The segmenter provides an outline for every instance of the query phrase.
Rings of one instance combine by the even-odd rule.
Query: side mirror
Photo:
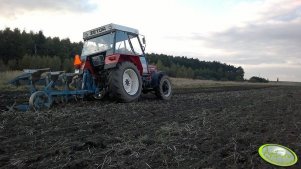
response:
[[[145,37],[142,37],[142,42],[145,46],[146,42]]]

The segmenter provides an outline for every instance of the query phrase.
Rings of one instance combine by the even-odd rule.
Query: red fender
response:
[[[133,55],[117,54],[112,54],[114,55],[107,56],[105,59],[105,69],[111,68],[115,67],[117,63],[124,62],[128,61],[134,64],[137,68],[140,73],[141,76],[143,72],[143,68],[139,57],[141,57],[137,55]]]

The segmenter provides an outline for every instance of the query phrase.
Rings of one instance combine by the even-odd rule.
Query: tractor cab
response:
[[[130,28],[128,27],[115,24],[109,24],[104,26],[84,32],[83,35],[84,43],[82,52],[81,57],[81,62],[91,61],[91,65],[95,69],[100,70],[114,68],[118,62],[122,62],[127,61],[133,62],[137,67],[141,75],[144,74],[148,74],[148,70],[144,52],[145,47],[145,43],[144,36],[140,35],[137,29]],[[85,67],[88,68],[90,64]]]

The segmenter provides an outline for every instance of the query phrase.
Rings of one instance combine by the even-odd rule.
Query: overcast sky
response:
[[[225,63],[244,67],[246,78],[255,75],[274,80],[278,79],[289,81],[301,81],[301,0],[126,0],[12,0],[0,0],[0,30],[6,27],[37,31],[42,30],[46,36],[57,36],[61,38],[68,38],[77,42],[82,40],[82,32],[97,27],[110,23],[115,23],[139,29],[140,33],[146,35],[147,45],[147,52],[160,53],[197,58],[201,60],[210,61],[216,60]]]

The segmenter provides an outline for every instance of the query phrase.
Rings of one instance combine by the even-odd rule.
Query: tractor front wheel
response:
[[[156,89],[155,92],[156,92],[156,96],[161,99],[164,100],[169,100],[171,98],[172,94],[172,86],[169,78],[167,77],[169,76],[164,75],[160,78],[159,85]]]
[[[129,62],[121,62],[117,67],[117,68],[111,71],[109,77],[109,95],[118,100],[122,102],[130,102],[136,100],[140,97],[142,88],[142,82],[141,77],[136,66],[133,63]]]

